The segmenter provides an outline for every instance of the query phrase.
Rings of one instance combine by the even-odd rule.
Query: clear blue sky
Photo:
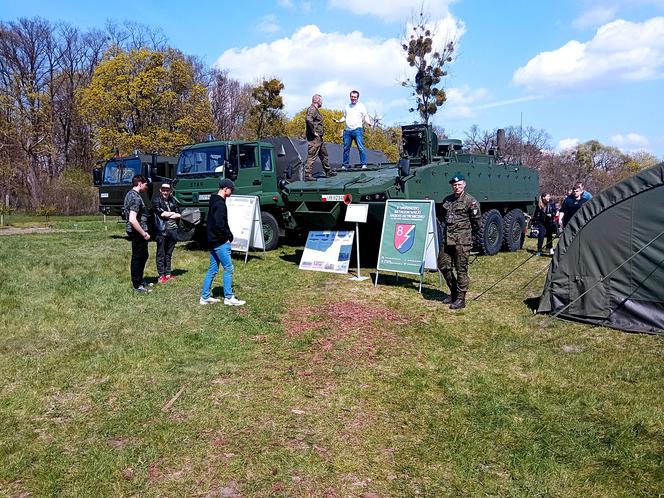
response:
[[[436,23],[438,39],[454,37],[459,48],[445,84],[449,100],[433,121],[459,139],[474,123],[484,130],[519,124],[522,114],[524,125],[545,129],[551,136],[551,145],[559,149],[592,139],[627,150],[648,150],[664,160],[664,125],[661,115],[664,108],[664,0],[587,0],[525,1],[456,0],[424,2],[431,21]],[[39,16],[54,22],[61,20],[84,29],[103,26],[107,19],[136,21],[162,30],[171,45],[208,63],[228,69],[233,77],[248,82],[275,75],[285,83],[284,95],[288,113],[292,115],[307,105],[313,92],[323,94],[325,107],[342,109],[350,89],[357,88],[370,113],[382,116],[384,124],[412,123],[408,91],[397,84],[407,73],[399,46],[405,23],[418,13],[422,0],[265,0],[184,2],[168,0],[97,2],[88,1],[0,0],[0,20]]]

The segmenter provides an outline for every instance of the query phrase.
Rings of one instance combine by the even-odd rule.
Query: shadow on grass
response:
[[[295,251],[291,254],[283,253],[279,256],[281,260],[291,263],[292,263],[299,266],[299,263],[302,257],[303,251],[303,249],[295,249]]]
[[[419,277],[406,274],[378,273],[378,285],[397,287],[408,287],[418,290],[420,281]],[[422,287],[422,297],[427,300],[436,301],[440,301],[448,296],[439,285],[439,281],[431,282],[425,277]],[[376,280],[376,272],[371,272],[370,277],[373,284]]]
[[[537,308],[538,308],[541,297],[542,296],[535,296],[537,297],[532,297],[524,299],[523,303],[532,311],[530,312],[536,313]]]

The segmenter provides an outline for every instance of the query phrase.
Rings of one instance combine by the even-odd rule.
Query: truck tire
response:
[[[513,209],[504,216],[503,223],[504,227],[503,240],[504,249],[509,252],[514,252],[520,250],[523,246],[525,238],[525,228],[526,224],[524,212],[519,209]]]
[[[268,251],[276,249],[279,239],[279,227],[276,219],[270,212],[261,212],[261,216],[263,232],[265,243],[265,250]]]
[[[475,240],[475,245],[481,254],[488,255],[494,255],[498,253],[502,247],[504,230],[503,227],[503,218],[498,210],[492,209],[482,215],[480,222],[480,228]]]

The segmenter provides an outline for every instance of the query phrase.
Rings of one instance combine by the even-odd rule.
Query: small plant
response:
[[[56,211],[55,206],[48,204],[50,205],[42,205],[36,210],[36,214],[39,216],[43,216],[46,218],[46,222],[50,221],[49,220],[49,217],[55,213]]]

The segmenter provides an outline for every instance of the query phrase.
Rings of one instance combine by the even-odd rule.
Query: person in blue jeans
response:
[[[345,106],[343,117],[335,121],[339,123],[345,122],[346,126],[343,133],[343,142],[344,146],[342,164],[342,169],[348,168],[350,159],[350,149],[354,140],[358,150],[362,167],[366,169],[366,164],[367,160],[363,142],[363,123],[372,126],[371,120],[364,104],[359,102],[359,92],[353,89],[350,93],[350,103]]]
[[[224,273],[223,277],[224,299],[224,304],[231,306],[244,306],[245,301],[237,299],[234,295],[232,287],[232,277],[234,268],[231,257],[231,243],[233,239],[233,235],[228,224],[228,215],[226,203],[226,199],[231,196],[235,187],[233,182],[229,179],[220,178],[218,193],[210,196],[207,223],[207,230],[208,244],[210,248],[210,260],[209,267],[203,282],[200,305],[217,304],[220,300],[212,296],[212,283],[219,270],[219,265],[223,267]]]

